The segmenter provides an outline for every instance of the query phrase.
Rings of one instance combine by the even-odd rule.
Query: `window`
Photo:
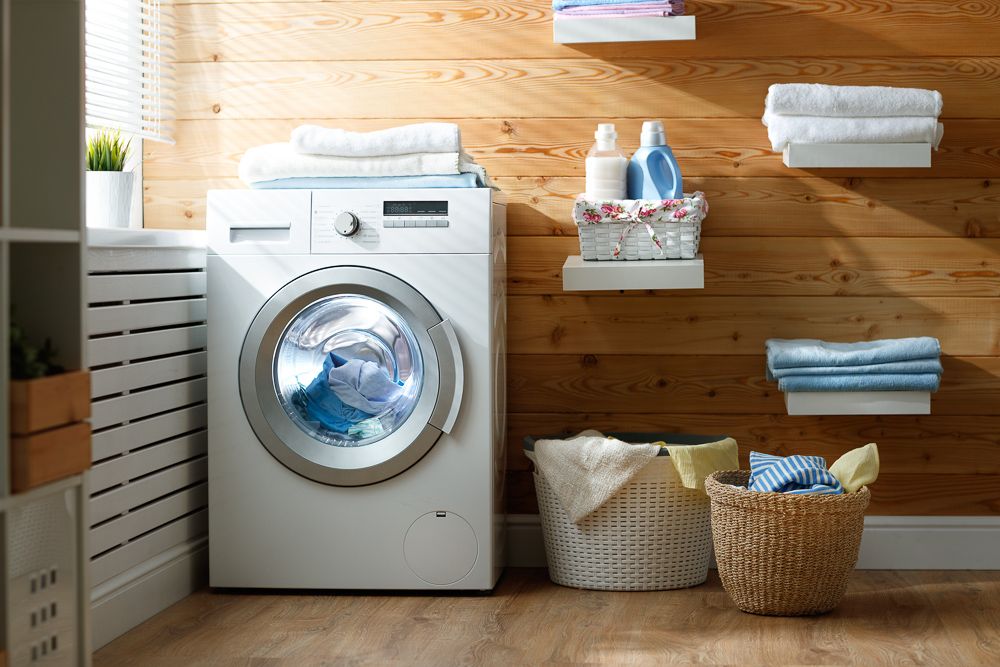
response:
[[[86,123],[91,128],[106,127],[115,128],[139,138],[173,143],[172,135],[174,78],[172,18],[165,3],[158,0],[86,0],[85,51]]]

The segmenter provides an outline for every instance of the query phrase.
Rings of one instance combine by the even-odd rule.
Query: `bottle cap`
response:
[[[604,142],[609,141],[614,142],[618,137],[614,124],[610,123],[602,123],[597,125],[597,130],[595,133],[595,139]]]
[[[656,121],[644,121],[641,134],[640,141],[640,146],[662,146],[666,145],[666,135],[662,121],[654,120]]]

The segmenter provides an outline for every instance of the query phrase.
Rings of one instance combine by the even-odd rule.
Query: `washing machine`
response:
[[[503,564],[503,498],[505,459],[505,205],[498,191],[479,189],[210,191],[208,198],[208,424],[210,585],[241,588],[489,590],[495,585]]]

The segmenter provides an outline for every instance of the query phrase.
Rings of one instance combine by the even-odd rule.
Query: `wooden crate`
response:
[[[19,493],[79,473],[89,468],[91,463],[91,429],[88,423],[80,422],[75,424],[47,430],[24,436],[16,436],[11,439],[11,485],[13,492]]]
[[[10,385],[10,415],[11,433],[15,436],[30,435],[37,432],[82,421],[90,416],[90,375],[88,371],[72,371],[46,377],[27,380],[11,380]]]

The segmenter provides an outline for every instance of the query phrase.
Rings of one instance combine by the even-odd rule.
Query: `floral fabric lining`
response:
[[[590,225],[613,222],[626,223],[612,253],[613,257],[618,257],[625,240],[637,225],[642,225],[662,256],[663,252],[662,244],[651,223],[700,223],[708,214],[708,205],[703,192],[696,192],[690,196],[680,199],[656,200],[615,200],[589,199],[584,194],[577,197],[574,208],[574,220],[578,226]]]

